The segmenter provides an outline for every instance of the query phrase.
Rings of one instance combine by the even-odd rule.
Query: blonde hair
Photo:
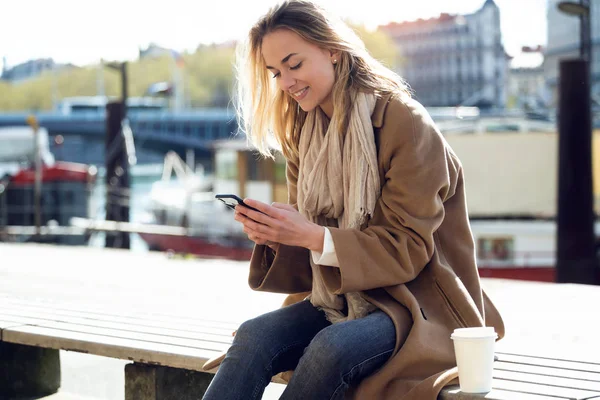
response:
[[[278,89],[275,80],[270,77],[262,56],[262,41],[266,35],[279,29],[286,29],[297,34],[303,39],[323,49],[340,53],[335,70],[335,80],[332,92],[334,116],[340,122],[339,131],[342,132],[347,128],[349,115],[344,111],[351,109],[352,97],[359,91],[371,92],[379,95],[386,93],[396,93],[401,95],[410,96],[407,85],[399,76],[384,66],[369,54],[360,38],[341,20],[332,16],[319,6],[307,0],[286,0],[273,8],[256,23],[250,31],[246,42],[239,45],[237,53],[237,91],[236,104],[239,127],[264,156],[273,157],[269,141],[270,135],[274,136],[284,155],[288,159],[298,157],[299,136],[306,114],[290,96]]]

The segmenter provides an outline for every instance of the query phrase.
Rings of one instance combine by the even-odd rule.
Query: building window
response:
[[[477,254],[479,260],[492,261],[512,261],[514,257],[514,237],[479,237],[477,244]]]

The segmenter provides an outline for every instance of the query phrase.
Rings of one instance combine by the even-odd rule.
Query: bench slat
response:
[[[514,381],[542,384],[554,387],[561,387],[566,388],[588,390],[597,392],[600,396],[600,381],[593,382],[584,380],[549,376],[525,373],[514,371],[503,371],[495,370],[493,375],[495,378]]]
[[[510,371],[526,373],[547,376],[552,377],[569,378],[595,382],[600,382],[600,374],[592,372],[585,372],[574,370],[561,369],[535,365],[511,363],[507,363],[500,361],[496,361],[494,364],[494,369],[500,371]]]
[[[13,321],[3,320],[0,319],[0,341],[2,340],[3,336],[3,330],[7,328],[22,326],[24,324],[21,322],[17,322]]]
[[[576,371],[587,372],[600,373],[600,364],[596,363],[581,361],[557,359],[526,355],[521,355],[505,353],[497,353],[498,360],[508,363],[513,363],[527,365],[543,366],[551,368],[564,369]]]
[[[157,343],[150,343],[138,340],[106,336],[96,334],[68,331],[58,329],[34,326],[22,326],[3,330],[3,341],[26,345],[73,351],[151,364],[165,365],[177,368],[182,368],[200,371],[204,362],[220,354],[220,352],[200,348],[196,348]]]
[[[66,335],[73,333],[89,334],[111,338],[123,339],[140,342],[144,348],[150,350],[156,345],[167,344],[183,348],[202,349],[217,352],[225,351],[230,347],[230,343],[224,343],[195,339],[184,339],[167,336],[158,335],[104,328],[57,322],[49,322],[42,325],[35,325],[35,327],[55,329],[58,332],[65,332]]]
[[[552,396],[537,394],[523,393],[499,389],[494,389],[484,395],[467,393],[460,392],[458,385],[443,389],[438,398],[438,400],[478,400],[485,396],[485,400],[563,400],[571,400],[573,397]]]
[[[5,316],[1,314],[0,315],[0,330],[3,329],[16,326],[25,325],[31,323],[35,321],[35,319],[21,317]]]
[[[123,312],[124,309],[122,304],[115,305],[111,306],[104,304],[100,307],[95,303],[86,302],[84,296],[80,301],[74,302],[39,301],[28,299],[7,298],[0,296],[0,305],[8,307],[31,307],[36,308],[42,311],[65,312],[81,312],[101,318],[108,315],[126,319],[133,323],[137,320],[150,320],[163,322],[163,326],[166,324],[183,324],[187,326],[193,326],[197,325],[207,327],[226,330],[236,329],[242,321],[238,322],[232,321],[222,321],[206,316],[202,316],[202,307],[198,307],[192,315],[163,314],[158,312],[148,312],[148,304],[141,308],[137,308],[130,304],[125,308],[128,312]]]
[[[592,398],[596,396],[600,396],[600,392],[596,391],[597,392],[586,390],[552,386],[552,387],[543,384],[528,382],[520,382],[503,379],[494,378],[493,383],[493,388],[522,393],[538,394],[550,396],[561,396],[568,399],[579,400]]]
[[[90,327],[113,329],[131,333],[133,332],[158,335],[166,337],[203,340],[217,342],[227,344],[231,344],[232,336],[230,332],[224,333],[207,333],[202,331],[184,330],[186,331],[167,328],[159,328],[143,326],[137,326],[129,324],[117,322],[109,322],[87,318],[63,316],[64,315],[53,315],[53,313],[42,313],[19,310],[7,310],[0,307],[0,319],[11,319],[16,318],[17,313],[27,318],[29,324],[43,326],[48,326],[52,323],[57,322]]]
[[[175,324],[169,323],[152,319],[145,319],[141,317],[129,317],[107,312],[102,314],[89,312],[84,310],[72,311],[68,311],[47,309],[36,306],[25,306],[13,307],[0,304],[0,313],[4,315],[29,315],[46,316],[57,319],[64,318],[82,318],[110,323],[122,323],[131,326],[137,326],[142,330],[147,327],[154,328],[163,328],[166,326],[172,329],[180,331],[199,332],[216,335],[231,336],[231,333],[238,327],[230,328],[220,328],[210,326],[210,322],[203,324],[183,324],[185,323]]]

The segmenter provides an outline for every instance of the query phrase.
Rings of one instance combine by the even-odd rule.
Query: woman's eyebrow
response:
[[[298,54],[296,53],[291,53],[289,54],[281,60],[281,64],[285,63],[293,56]],[[274,69],[276,68],[267,65],[266,68],[269,69]]]

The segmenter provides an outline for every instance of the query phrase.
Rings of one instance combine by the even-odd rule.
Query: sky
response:
[[[216,1],[198,0],[105,0],[101,1],[79,0],[8,0],[2,2],[0,24],[0,57],[6,57],[8,67],[33,58],[53,58],[56,62],[80,65],[96,63],[100,60],[131,60],[137,57],[139,48],[152,43],[182,51],[193,51],[201,43],[218,43],[242,38],[254,22],[277,1],[273,0],[220,0]],[[485,0],[314,0],[342,17],[371,28],[388,23],[435,17],[441,13],[460,14],[472,13],[481,7]],[[546,43],[546,0],[495,0],[500,9],[503,40],[508,54],[515,55],[523,45],[533,46]]]

